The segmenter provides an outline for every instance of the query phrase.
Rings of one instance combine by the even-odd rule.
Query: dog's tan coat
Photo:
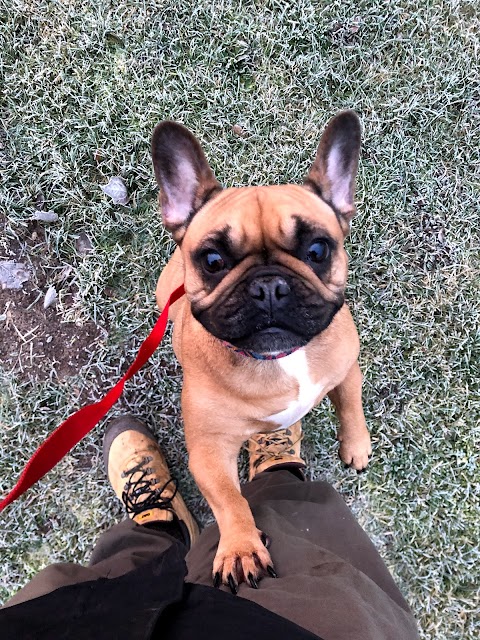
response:
[[[259,361],[236,354],[211,335],[191,314],[191,302],[196,301],[208,307],[214,295],[217,299],[255,259],[255,251],[265,247],[278,262],[298,271],[328,298],[344,288],[347,274],[347,258],[343,248],[337,257],[328,284],[320,283],[308,267],[276,247],[280,238],[288,236],[293,214],[315,221],[321,220],[328,233],[342,245],[344,232],[331,208],[304,187],[288,185],[224,190],[193,217],[180,248],[176,249],[159,280],[156,293],[159,309],[163,308],[170,292],[181,284],[185,283],[186,295],[171,307],[170,318],[174,321],[173,346],[184,372],[182,405],[190,469],[213,511],[222,532],[213,572],[220,571],[224,582],[235,569],[236,558],[240,559],[244,578],[250,573],[258,575],[255,554],[264,568],[271,563],[269,553],[261,541],[248,505],[239,492],[237,457],[241,444],[254,434],[286,426],[275,419],[302,397],[299,380],[307,375],[312,389],[318,388],[318,394],[306,402],[307,410],[328,394],[335,405],[340,421],[339,435],[341,460],[358,470],[366,467],[371,450],[361,402],[361,374],[358,366],[359,340],[351,315],[345,304],[328,327],[302,349],[309,370],[292,376],[288,370],[288,359],[299,360],[295,353],[281,361]],[[253,258],[244,261],[236,274],[235,269],[208,295],[189,258],[196,244],[211,228],[220,228],[223,221],[228,221],[238,242],[247,243]]]

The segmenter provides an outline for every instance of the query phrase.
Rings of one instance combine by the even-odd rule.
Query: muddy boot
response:
[[[109,480],[117,496],[124,504],[129,517],[141,525],[157,522],[176,522],[191,547],[198,537],[199,533],[198,525],[187,508],[178,490],[178,482],[171,474],[163,454],[153,435],[142,422],[129,416],[111,420],[105,432],[103,448],[103,457]]]

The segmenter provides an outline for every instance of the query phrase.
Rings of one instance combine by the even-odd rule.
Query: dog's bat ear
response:
[[[305,186],[319,195],[332,206],[343,222],[342,226],[348,234],[349,224],[355,213],[354,195],[355,189],[355,181],[357,172],[361,138],[361,128],[359,118],[353,110],[347,110],[339,113],[330,120],[321,138],[315,160],[305,180]]]
[[[196,138],[181,124],[169,121],[164,121],[156,126],[153,133],[152,142],[152,157],[156,179],[160,189],[159,200],[162,212],[163,223],[167,229],[171,231],[177,243],[181,241],[188,225],[194,214],[214,195],[221,190],[221,186],[216,179]]]

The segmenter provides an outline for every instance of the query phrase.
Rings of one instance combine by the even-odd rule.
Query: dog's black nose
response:
[[[290,293],[290,288],[285,279],[279,276],[266,276],[253,279],[249,286],[249,293],[259,307],[263,309],[270,310],[276,307],[288,297]]]

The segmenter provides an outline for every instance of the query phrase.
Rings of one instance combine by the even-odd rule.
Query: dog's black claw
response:
[[[251,587],[255,589],[258,589],[259,587],[257,580],[255,578],[252,573],[249,573],[248,576],[248,581]]]
[[[362,473],[366,472],[366,468],[364,468],[360,470],[357,470],[357,475],[364,474]]]
[[[214,576],[213,577],[213,584],[214,588],[219,588],[219,587],[221,583],[221,576],[220,572],[216,572]]]
[[[273,578],[277,578],[278,577],[273,567],[274,566],[268,565],[267,567],[267,571],[269,575]]]
[[[238,586],[233,577],[232,574],[229,574],[228,577],[228,584],[232,593],[235,595],[237,595],[238,591]]]
[[[349,469],[350,467],[350,465],[349,464],[345,464],[344,462],[343,468],[345,469]]]
[[[269,537],[266,533],[262,532],[261,537],[262,544],[268,549],[270,546],[271,541]]]

